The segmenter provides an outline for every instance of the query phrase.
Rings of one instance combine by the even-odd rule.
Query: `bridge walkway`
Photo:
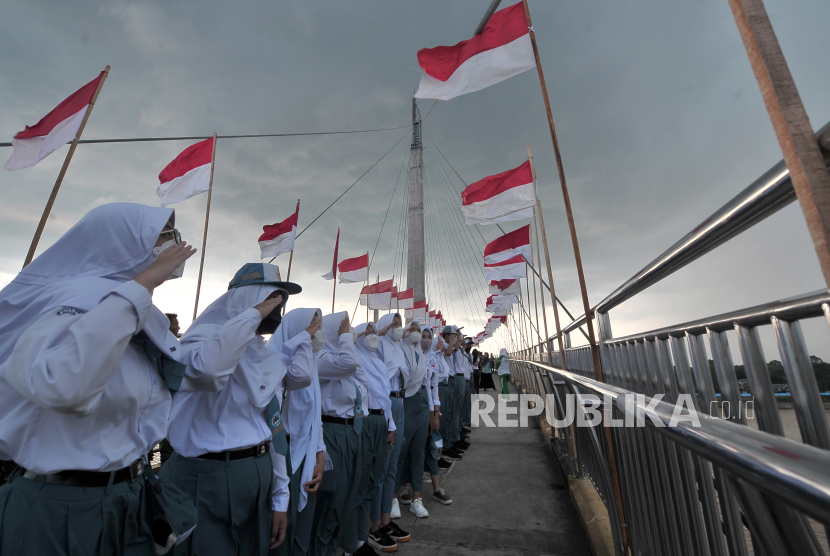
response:
[[[542,555],[547,556],[591,556],[587,541],[568,493],[568,484],[534,417],[529,417],[527,428],[489,428],[482,425],[471,433],[471,447],[444,477],[441,484],[453,499],[453,505],[445,506],[431,499],[424,504],[431,515],[425,519],[418,519],[404,506],[398,524],[412,534],[412,541],[401,544],[396,554],[406,555],[465,556],[469,555],[494,556]],[[431,484],[424,484],[425,498]],[[498,423],[495,409],[492,414],[494,423]],[[495,396],[493,390],[481,395]],[[507,418],[516,421],[517,414]],[[511,383],[511,393],[516,390]]]

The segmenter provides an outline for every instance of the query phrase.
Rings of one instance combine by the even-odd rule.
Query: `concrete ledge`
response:
[[[614,556],[614,545],[608,512],[598,493],[590,480],[586,479],[569,478],[569,489],[571,497],[588,540],[589,547],[594,556]]]

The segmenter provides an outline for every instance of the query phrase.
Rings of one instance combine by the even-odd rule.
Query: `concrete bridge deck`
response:
[[[441,483],[453,500],[453,505],[444,506],[433,500],[426,500],[429,518],[418,519],[408,511],[408,506],[402,506],[402,516],[396,523],[412,534],[412,541],[401,544],[396,554],[450,556],[483,555],[525,556],[530,555],[561,556],[590,556],[587,540],[569,496],[567,479],[563,475],[553,454],[549,449],[535,418],[530,418],[528,428],[477,428],[471,434],[472,446],[444,477]],[[431,485],[424,484],[424,499]],[[481,394],[495,396],[492,390]],[[518,416],[512,415],[508,418],[515,421]],[[497,422],[495,409],[492,419]]]

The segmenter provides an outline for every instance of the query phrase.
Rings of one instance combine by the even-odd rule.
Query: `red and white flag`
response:
[[[26,125],[24,130],[17,133],[12,139],[13,153],[5,165],[5,169],[12,171],[31,167],[65,144],[75,139],[95,93],[106,73],[102,72],[97,77],[64,100],[32,127]]]
[[[365,282],[367,278],[369,262],[369,258],[368,253],[360,256],[344,260],[337,265],[338,270],[340,274],[339,279],[339,283],[343,284],[350,283],[356,283]],[[388,297],[385,305],[383,308],[388,310],[390,301]],[[388,293],[391,298],[391,284]]]
[[[426,322],[426,318],[428,310],[428,308],[426,300],[420,300],[418,301],[414,301],[412,309],[405,310],[404,316],[407,318],[411,318],[423,324]]]
[[[513,295],[503,295],[493,296],[491,295],[486,302],[486,312],[495,312],[501,309],[510,308],[513,304],[518,303],[518,298]]]
[[[414,309],[414,287],[409,289],[398,292],[397,301],[397,307],[399,310]]]
[[[526,278],[526,263],[521,256],[517,256],[510,259],[496,263],[484,263],[484,274],[487,281],[496,281],[500,280]]]
[[[506,279],[508,280],[491,281],[489,284],[489,293],[496,295],[511,295],[509,294],[519,295],[520,291],[521,291],[519,282],[514,279]]]
[[[389,310],[393,286],[393,279],[362,287],[363,288],[360,295],[360,305],[366,306],[368,297],[368,305],[369,309],[378,310]]]
[[[165,206],[183,201],[209,190],[214,146],[214,138],[210,138],[188,147],[163,169],[159,175],[160,186],[155,190],[160,199],[160,205]]]
[[[327,280],[333,280],[337,273],[337,268],[339,245],[339,241],[340,229],[338,228],[337,232],[332,265],[331,270],[321,277]]]
[[[468,186],[462,193],[462,211],[467,225],[478,224],[494,224],[523,219],[533,218],[533,208],[537,202],[530,162],[526,161],[519,167],[499,174],[487,177]]]
[[[503,261],[518,256],[522,256],[527,260],[531,260],[530,236],[529,225],[527,225],[501,236],[487,245],[484,252],[484,259],[485,263],[494,263]]]
[[[452,46],[443,46],[420,50],[417,55],[420,67],[425,73],[414,97],[441,100],[448,100],[458,96],[480,90],[536,67],[536,60],[529,34],[529,29],[522,2],[494,13],[480,34]]]
[[[277,224],[263,226],[264,233],[260,237],[258,241],[261,251],[261,259],[265,259],[271,257],[276,257],[284,253],[292,251],[294,248],[300,203],[299,199],[296,206],[295,212],[285,220]]]

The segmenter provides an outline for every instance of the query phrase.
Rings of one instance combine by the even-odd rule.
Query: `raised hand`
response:
[[[306,330],[312,338],[316,332],[319,328],[321,324],[321,318],[318,313],[315,313],[310,325],[306,329]]]
[[[154,289],[166,281],[178,267],[197,252],[197,250],[183,241],[181,244],[173,245],[161,252],[155,260],[144,270],[135,277],[134,281],[140,284],[146,288],[152,293]]]
[[[349,332],[350,330],[350,322],[348,316],[345,316],[343,320],[341,321],[338,332],[338,336]]]
[[[257,304],[253,308],[258,310],[260,314],[263,319],[267,316],[282,303],[283,297],[282,295],[278,295],[275,297],[270,297],[261,303]]]

